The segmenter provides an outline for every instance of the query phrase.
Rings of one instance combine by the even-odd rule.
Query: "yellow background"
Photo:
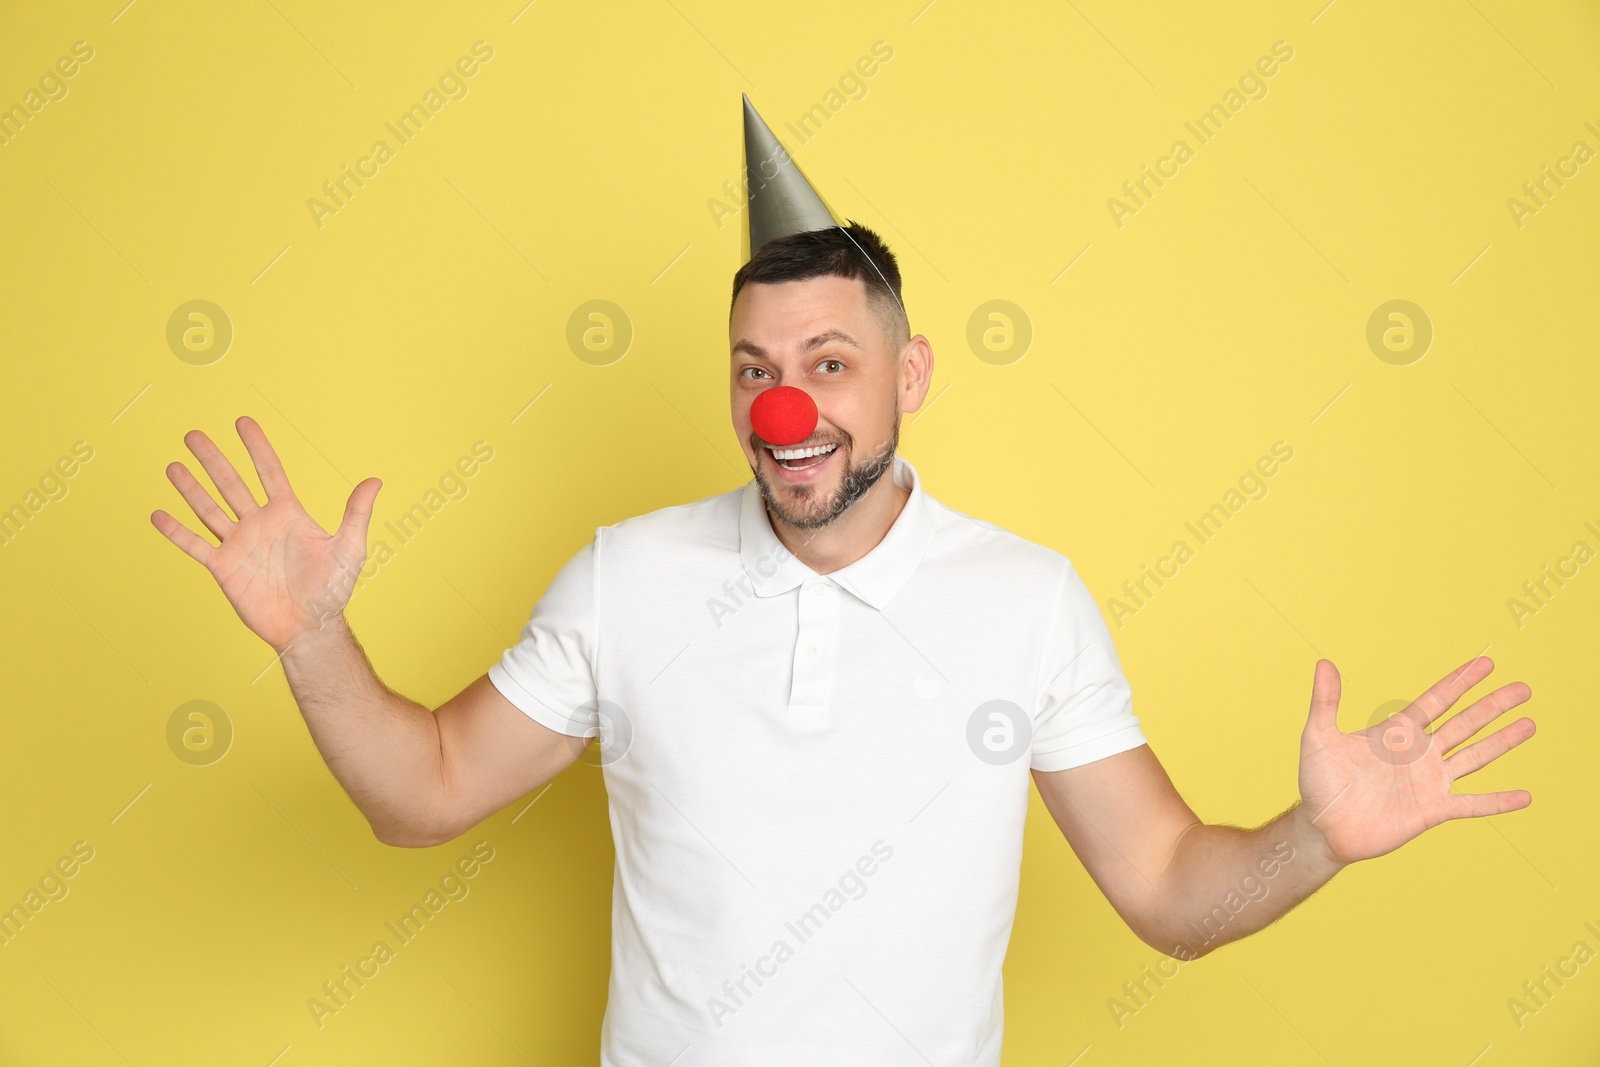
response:
[[[1485,649],[1499,667],[1479,691],[1525,679],[1539,735],[1457,789],[1531,788],[1529,810],[1442,826],[1390,856],[1349,869],[1274,927],[1188,966],[1119,1029],[1106,1003],[1159,957],[1121,925],[1034,798],[1007,981],[1006,1064],[1575,1064],[1600,1063],[1600,963],[1591,962],[1519,1029],[1506,1003],[1600,925],[1592,654],[1600,569],[1592,563],[1519,628],[1506,602],[1599,524],[1593,320],[1600,164],[1592,162],[1519,228],[1505,203],[1600,124],[1600,15],[1586,3],[1189,5],[659,2],[343,5],[109,0],[95,5],[13,5],[0,22],[0,104],[17,101],[80,39],[95,55],[0,153],[0,287],[7,346],[0,507],[18,503],[79,439],[95,455],[0,553],[0,653],[8,699],[0,905],[19,900],[80,839],[96,855],[0,954],[0,1062],[7,1064],[595,1063],[607,972],[611,848],[599,771],[583,764],[453,843],[420,852],[380,846],[320,759],[266,645],[244,629],[208,575],[149,525],[158,507],[201,529],[162,472],[199,427],[249,470],[233,419],[258,417],[314,516],[333,529],[354,482],[380,475],[373,538],[482,439],[495,458],[357,593],[350,619],[386,683],[433,708],[483,672],[511,641],[557,567],[603,523],[732,489],[749,478],[727,410],[727,296],[742,255],[742,216],[718,226],[707,203],[742,171],[739,92],[746,91],[836,211],[879,229],[899,255],[913,328],[933,341],[937,400],[902,425],[902,448],[940,501],[1067,553],[1102,602],[1159,556],[1278,439],[1295,458],[1115,636],[1151,744],[1202,818],[1254,827],[1295,800],[1297,747],[1318,654],[1342,669],[1347,731]],[[480,839],[496,850],[471,887],[319,1030],[305,1004]],[[480,39],[495,56],[320,229],[306,205]],[[1436,333],[1422,360],[1395,367],[1367,348],[1367,318],[1393,298],[1421,305]],[[222,360],[195,367],[167,347],[168,316],[194,298],[222,306],[236,335]],[[173,709],[198,698],[222,707],[236,734],[220,762],[191,767],[167,747]],[[635,331],[625,357],[596,367],[567,347],[568,315],[594,298],[618,303]],[[1025,356],[1002,366],[980,360],[965,339],[973,310],[998,298],[1022,307],[1035,333]],[[1209,145],[1184,129],[1281,40],[1295,53]],[[894,55],[804,144],[787,128],[881,39]],[[1181,137],[1197,154],[1120,229],[1105,203]]]

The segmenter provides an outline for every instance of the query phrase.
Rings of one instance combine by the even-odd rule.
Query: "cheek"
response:
[[[893,421],[892,398],[869,399],[854,395],[839,397],[824,410],[825,417],[831,415],[834,424],[852,436],[858,449],[863,445],[887,434]]]

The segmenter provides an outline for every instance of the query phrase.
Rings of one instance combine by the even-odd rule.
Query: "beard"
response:
[[[836,450],[847,463],[844,474],[836,488],[830,491],[820,486],[807,484],[782,487],[785,500],[775,494],[759,463],[753,467],[754,475],[769,513],[777,520],[797,529],[816,530],[831,524],[878,482],[892,466],[897,449],[900,414],[896,397],[890,442],[860,465],[847,465],[853,457],[853,442],[847,435]],[[765,446],[757,445],[758,454]]]

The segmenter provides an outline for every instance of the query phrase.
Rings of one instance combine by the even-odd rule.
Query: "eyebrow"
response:
[[[803,343],[800,350],[802,356],[829,343],[840,343],[860,351],[861,346],[848,334],[837,328],[831,328],[810,338]],[[768,352],[760,346],[747,339],[741,339],[733,345],[733,354],[744,353],[754,358],[766,360],[770,359]]]

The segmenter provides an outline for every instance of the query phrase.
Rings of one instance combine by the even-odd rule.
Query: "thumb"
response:
[[[1331,660],[1319,659],[1316,663],[1307,729],[1311,733],[1324,733],[1337,732],[1337,711],[1341,693],[1341,685],[1339,673]]]
[[[334,537],[365,557],[369,523],[375,499],[382,484],[380,479],[373,477],[363,481],[356,486],[349,498],[339,527]]]

